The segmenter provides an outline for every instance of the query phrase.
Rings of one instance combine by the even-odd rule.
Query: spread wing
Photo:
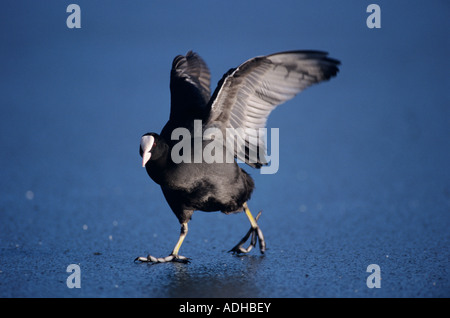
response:
[[[189,51],[185,56],[179,55],[174,58],[172,65],[170,82],[171,100],[171,108],[169,121],[185,126],[181,122],[191,122],[195,119],[205,119],[208,113],[207,105],[210,98],[210,72],[204,60],[196,53]]]
[[[265,150],[265,137],[261,128],[265,127],[268,116],[277,106],[291,99],[297,94],[312,85],[331,78],[337,74],[340,61],[327,57],[327,53],[318,51],[292,51],[278,53],[266,56],[256,57],[245,62],[238,67],[227,72],[220,81],[210,101],[210,115],[206,127],[214,127],[223,130],[230,127],[235,134],[236,141],[227,139],[227,144],[236,142],[234,149],[234,156],[253,167],[259,168],[267,163],[264,156]]]

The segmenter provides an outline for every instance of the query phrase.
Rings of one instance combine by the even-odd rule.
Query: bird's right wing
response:
[[[170,120],[174,122],[189,122],[195,119],[203,119],[208,112],[207,105],[210,98],[210,72],[204,60],[196,53],[189,51],[185,56],[179,55],[174,58],[172,65],[170,82],[171,100]]]
[[[290,51],[252,58],[224,75],[211,98],[210,105],[210,115],[206,126],[221,128],[219,129],[232,128],[237,132],[237,145],[234,149],[234,156],[252,166],[257,168],[267,164],[264,156],[258,156],[265,153],[265,136],[258,132],[265,127],[268,116],[277,106],[291,99],[297,94],[306,88],[314,84],[329,79],[337,74],[340,62],[331,58],[327,57],[327,53],[318,51]],[[249,161],[250,156],[253,160]]]

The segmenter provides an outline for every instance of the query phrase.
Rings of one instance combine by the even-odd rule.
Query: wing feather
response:
[[[209,112],[207,105],[210,99],[210,72],[204,60],[196,53],[189,51],[185,56],[179,55],[174,58],[172,65],[170,84],[171,96],[171,105],[170,120],[191,122],[194,119],[203,119]]]
[[[221,127],[221,129],[232,128],[237,131],[235,157],[255,167],[259,167],[267,163],[264,156],[258,156],[256,162],[250,162],[249,158],[260,150],[261,154],[265,153],[264,134],[257,134],[258,128],[265,128],[268,116],[279,105],[289,100],[309,86],[329,79],[337,74],[340,61],[327,57],[328,53],[317,51],[290,51],[252,58],[238,67],[227,72],[220,81],[209,103],[210,111],[207,126]],[[238,150],[245,147],[245,153]],[[254,140],[257,136],[256,144]]]

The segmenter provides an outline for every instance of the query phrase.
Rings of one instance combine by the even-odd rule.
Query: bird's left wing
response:
[[[254,167],[258,168],[267,163],[264,157],[257,154],[265,153],[264,137],[259,129],[265,127],[268,116],[275,107],[291,99],[297,94],[309,86],[331,78],[337,74],[340,61],[327,57],[327,53],[318,51],[290,51],[252,58],[235,69],[232,69],[224,75],[210,100],[210,115],[207,123],[207,127],[216,127],[221,129],[230,128],[235,129],[237,146],[233,149],[235,157]]]

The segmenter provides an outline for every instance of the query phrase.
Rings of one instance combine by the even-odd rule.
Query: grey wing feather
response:
[[[265,128],[267,119],[271,112],[279,105],[291,99],[306,88],[314,84],[329,79],[337,74],[340,62],[327,57],[327,53],[316,51],[292,51],[278,53],[266,56],[252,58],[224,75],[210,101],[210,113],[207,126],[220,128],[224,131],[228,128],[233,128],[237,144],[234,148],[236,157],[254,167],[259,167],[268,163],[263,156],[254,156],[260,153],[265,154],[265,137],[261,128]],[[226,140],[231,143],[235,141]]]

